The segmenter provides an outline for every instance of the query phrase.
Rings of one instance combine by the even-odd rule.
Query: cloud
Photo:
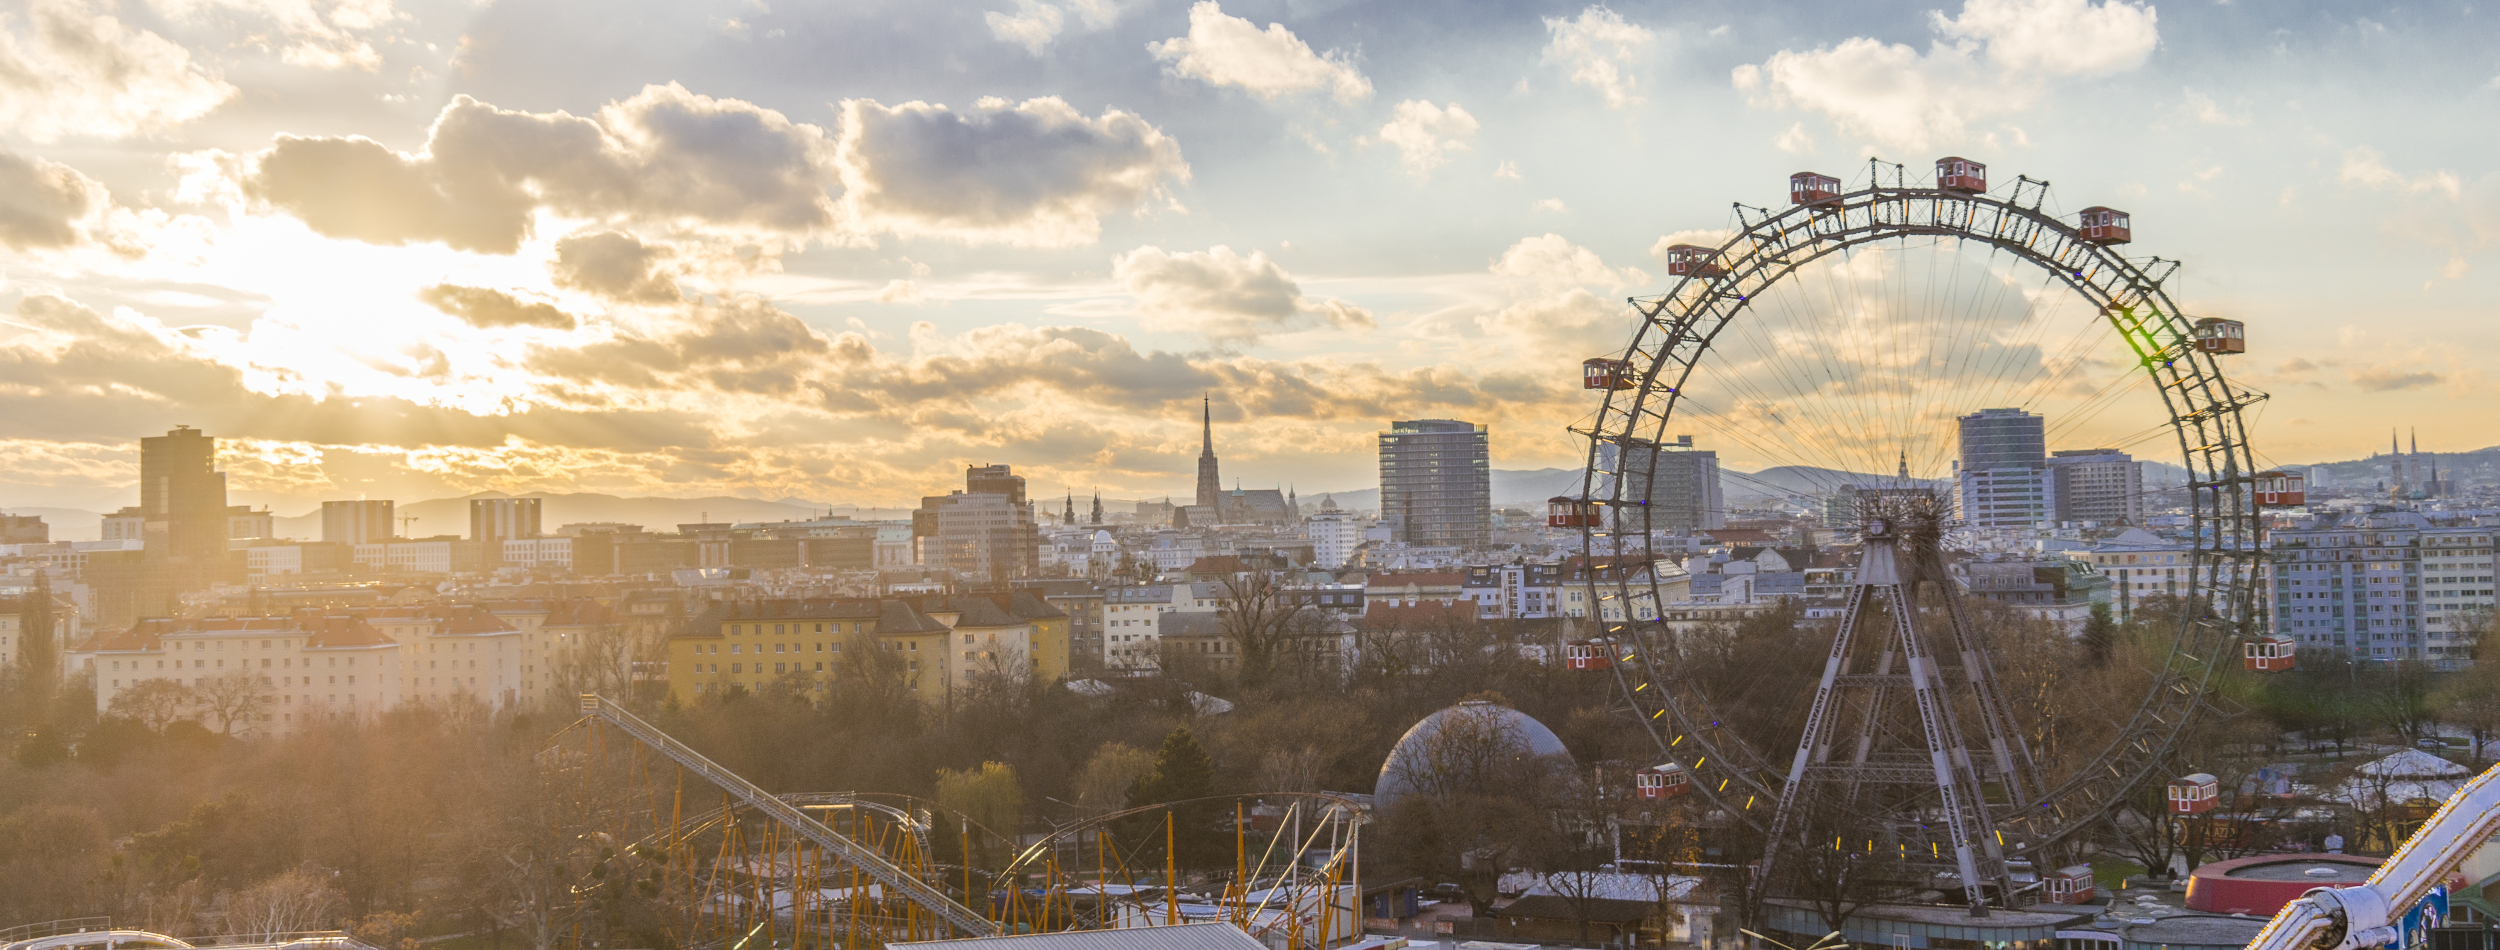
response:
[[[0,14],[0,127],[34,142],[49,143],[66,137],[123,138],[157,132],[203,116],[237,94],[237,89],[193,62],[188,50],[150,31],[136,30],[78,0],[33,0],[17,15]]]
[[[387,0],[171,0],[150,0],[150,5],[171,17],[197,22],[214,13],[238,14],[270,25],[288,44],[280,53],[281,60],[290,65],[322,69],[354,68],[370,71],[380,66],[381,58],[368,40],[358,34],[369,33],[405,17]]]
[[[1428,178],[1432,170],[1446,163],[1450,152],[1469,150],[1468,140],[1479,130],[1479,123],[1454,101],[1445,108],[1424,100],[1408,100],[1397,104],[1391,121],[1381,127],[1377,134],[1378,139],[1397,148],[1408,171],[1419,178]],[[1512,168],[1509,177],[1517,178],[1516,169]]]
[[[1016,0],[1016,12],[989,11],[983,17],[995,39],[1024,46],[1032,55],[1040,56],[1051,42],[1062,33],[1071,13],[1086,30],[1101,30],[1115,23],[1125,11],[1125,4],[1119,0],[1072,0],[1056,5],[1038,0]]]
[[[1268,333],[1316,325],[1367,331],[1376,325],[1370,312],[1335,299],[1305,297],[1288,273],[1258,250],[1245,257],[1220,244],[1202,252],[1171,253],[1154,246],[1141,247],[1114,260],[1114,277],[1137,301],[1139,313],[1152,325],[1200,332],[1219,345],[1252,344]]]
[[[1535,202],[1531,207],[1531,211],[1567,214],[1571,211],[1568,205],[1560,199],[1554,198],[1547,198]]]
[[[1188,180],[1190,172],[1176,141],[1134,114],[1112,109],[1090,119],[1054,96],[1013,104],[987,98],[965,113],[918,101],[888,107],[864,98],[844,101],[838,159],[855,225],[868,233],[945,237],[975,244],[994,243],[1027,246],[1075,246],[1098,241],[1102,215],[1139,209],[1152,199],[1171,200],[1170,185]]]
[[[673,252],[667,246],[647,244],[632,235],[610,230],[569,235],[556,244],[557,256],[551,267],[551,275],[557,285],[621,301],[650,302],[674,302],[680,299],[673,269],[667,266]]]
[[[1647,252],[1663,266],[1670,263],[1667,256],[1668,249],[1676,245],[1689,245],[1713,248],[1721,246],[1733,237],[1735,232],[1728,229],[1691,229],[1671,233],[1658,238]]]
[[[2365,392],[2393,392],[2433,385],[2441,381],[2442,377],[2436,373],[2425,371],[2409,371],[2370,366],[2346,371],[2347,378]]]
[[[84,243],[110,201],[103,186],[66,165],[0,151],[0,245],[21,250],[56,249]]]
[[[1935,29],[1943,36],[1983,43],[1988,61],[2009,74],[2088,77],[2112,75],[2139,67],[2159,42],[2154,8],[2118,0],[1966,0],[1959,18],[1946,19],[1939,10],[1929,13]]]
[[[1064,16],[1057,6],[1032,0],[1017,0],[1017,10],[1013,15],[993,10],[985,14],[985,21],[996,39],[1024,46],[1032,55],[1039,56],[1062,29]]]
[[[2367,188],[2393,190],[2408,194],[2436,193],[2454,201],[2461,197],[2463,189],[2459,176],[2444,170],[2411,177],[2404,176],[2386,165],[2382,157],[2375,149],[2360,147],[2346,151],[2338,177],[2343,183]]]
[[[1576,245],[1556,233],[1518,240],[1489,265],[1489,272],[1497,276],[1527,280],[1546,287],[1592,285],[1617,290],[1648,283],[1649,276],[1635,267],[1614,268],[1606,265],[1594,251]]]
[[[573,330],[578,324],[577,319],[546,302],[522,300],[508,293],[494,289],[442,284],[423,289],[418,296],[423,302],[478,328],[538,327],[559,330]]]
[[[2201,123],[2210,125],[2233,126],[2247,126],[2251,120],[2246,114],[2235,115],[2226,111],[2211,97],[2190,89],[2184,89],[2183,94],[2183,108]]]
[[[323,234],[383,245],[435,241],[466,250],[510,254],[530,232],[533,210],[543,207],[572,216],[677,226],[700,225],[779,235],[808,236],[833,225],[831,150],[820,130],[746,102],[695,95],[672,82],[605,106],[594,117],[508,111],[460,95],[439,115],[423,154],[405,155],[366,138],[284,138],[256,159],[242,189],[252,199],[288,212]]]
[[[1823,114],[1842,130],[1888,148],[1913,149],[1955,145],[1971,137],[1971,126],[2028,108],[2051,79],[2103,76],[2136,68],[2159,42],[2153,8],[2122,0],[1968,0],[1956,19],[1931,12],[1931,25],[1939,37],[1924,54],[1908,46],[1859,36],[1809,51],[1782,50],[1760,65],[1740,65],[1731,72],[1732,83],[1755,107],[1800,109]]]
[[[1565,66],[1572,81],[1597,89],[1610,109],[1624,108],[1644,101],[1635,91],[1637,78],[1625,71],[1638,54],[1657,39],[1654,31],[1628,22],[1604,5],[1593,5],[1571,19],[1547,18],[1543,21],[1552,38],[1543,51],[1543,63]]]
[[[836,344],[791,315],[751,295],[692,306],[657,332],[620,330],[610,339],[577,347],[543,346],[534,351],[527,364],[533,369],[566,381],[601,384],[622,390],[666,393],[701,387],[728,394],[789,395],[813,378],[817,362],[835,353]]]
[[[1372,95],[1373,87],[1345,55],[1335,50],[1323,57],[1279,23],[1271,23],[1263,33],[1248,19],[1225,15],[1216,0],[1202,0],[1191,7],[1189,33],[1185,36],[1147,44],[1155,59],[1170,63],[1165,70],[1173,76],[1198,79],[1216,86],[1237,86],[1265,101],[1284,95],[1329,88],[1340,103],[1352,103]]]
[[[1650,276],[1635,267],[1610,267],[1595,252],[1575,244],[1555,233],[1520,239],[1487,266],[1488,273],[1506,280],[1512,287],[1508,303],[1474,320],[1492,350],[1514,360],[1527,353],[1539,364],[1574,361],[1591,353],[1620,349],[1622,304],[1600,297],[1647,284]]]
[[[1493,173],[1493,177],[1502,179],[1515,180],[1520,180],[1522,176],[1515,162],[1510,160],[1505,160],[1498,163]]]

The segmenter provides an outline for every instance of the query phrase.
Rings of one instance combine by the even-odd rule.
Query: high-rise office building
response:
[[[1693,436],[1685,435],[1667,445],[1638,444],[1622,450],[1613,442],[1600,444],[1601,466],[1628,480],[1621,498],[1632,507],[1647,508],[1649,529],[1688,532],[1725,528],[1725,511],[1718,460],[1715,451],[1694,449]],[[1638,522],[1620,522],[1624,530],[1637,530]],[[1631,508],[1618,508],[1618,518]],[[1623,457],[1620,466],[1614,462],[1618,454]],[[1639,484],[1646,472],[1646,486]]]
[[[376,543],[394,538],[397,534],[394,526],[395,506],[392,500],[354,500],[350,501],[324,501],[322,507],[322,538],[324,542],[354,544]]]
[[[1039,572],[1038,532],[1034,510],[1026,499],[1026,481],[1007,465],[968,466],[965,489],[942,496],[926,496],[913,519],[913,534],[920,547],[920,563],[947,567],[974,581],[996,584],[1033,576]]]
[[[1469,546],[1489,544],[1491,537],[1489,438],[1486,426],[1455,420],[1393,421],[1391,429],[1378,433],[1381,480],[1381,514],[1395,540],[1416,544]]]
[[[214,470],[216,440],[190,427],[180,426],[163,436],[142,438],[140,500],[136,513],[141,519],[146,552],[151,557],[182,557],[222,560],[228,550],[229,518],[224,474]]]
[[[2054,479],[2047,467],[2043,418],[2015,408],[1988,409],[1959,419],[1960,458],[1957,464],[1957,500],[1963,522],[1971,527],[2026,527],[2055,519]]]
[[[541,498],[477,498],[470,501],[470,540],[488,543],[487,551],[500,551],[502,541],[541,537]]]
[[[2125,453],[2115,449],[2058,450],[2047,460],[2054,497],[2055,520],[2062,522],[2096,522],[2106,525],[2122,524],[2137,525],[2144,521],[2143,487],[2140,464]]]

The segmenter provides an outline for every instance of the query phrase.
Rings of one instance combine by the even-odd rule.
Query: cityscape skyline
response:
[[[2390,19],[2059,0],[2005,0],[1930,13],[1918,4],[1859,5],[1794,21],[1777,12],[1632,4],[1482,9],[1429,36],[1350,4],[1120,5],[1102,20],[1025,33],[1018,14],[912,9],[905,54],[853,10],[767,11],[714,22],[657,6],[622,43],[671,53],[620,59],[540,22],[529,4],[396,3],[372,21],[287,23],[139,5],[120,40],[158,55],[119,97],[20,17],[0,29],[87,94],[1,91],[0,168],[43,200],[0,240],[0,343],[22,411],[0,424],[0,492],[11,504],[97,508],[140,467],[135,437],[185,424],[226,434],[236,498],[251,504],[542,490],[907,502],[967,463],[1013,463],[1036,484],[1143,497],[1185,492],[1200,392],[1244,431],[1227,452],[1245,483],[1362,484],[1370,432],[1390,418],[1470,417],[1506,433],[1493,464],[1523,470],[1573,464],[1571,364],[1620,349],[1631,323],[1615,300],[1665,286],[1660,247],[1723,239],[1728,200],[1773,203],[1788,168],[1863,179],[1868,153],[1912,164],[1952,151],[2056,183],[2056,208],[2111,202],[2134,212],[2139,250],[2189,262],[2171,286],[2191,312],[2247,319],[2251,347],[2234,376],[2274,394],[2256,436],[2278,461],[2360,457],[2382,422],[2492,393],[2467,354],[2491,348],[2488,154],[2467,133],[2399,132],[2390,109],[2471,113],[2495,94],[2464,44],[2481,13],[2421,10]],[[992,165],[884,166],[947,134],[1011,144],[1059,134],[1069,175],[1021,193]],[[361,206],[306,177],[353,157],[410,177],[360,185],[419,201]],[[1925,78],[1924,89],[1861,100],[1832,93],[1866,55]],[[564,133],[597,145],[566,169],[497,163],[500,145]],[[740,130],[744,159],[703,159],[666,133],[694,121]],[[2440,451],[2500,445],[2500,423],[2469,414],[2442,427]],[[2313,240],[2386,231],[2331,270],[2303,266]],[[1667,126],[1721,129],[1711,148],[1658,154],[1642,144]],[[2052,55],[2024,44],[2062,30],[2101,37],[2092,54]],[[2173,148],[2113,151],[2097,145],[2151,123]],[[1438,44],[1464,42],[1488,68],[1450,74]],[[666,173],[695,190],[651,193],[614,184]],[[1773,462],[1730,445],[1722,460],[1747,470]],[[2358,90],[2420,89],[2397,105]]]

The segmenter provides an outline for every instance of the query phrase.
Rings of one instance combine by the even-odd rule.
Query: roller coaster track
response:
[[[883,855],[807,815],[802,808],[764,790],[705,757],[620,706],[593,693],[580,696],[580,710],[586,717],[613,727],[797,833],[897,893],[922,906],[967,936],[996,936],[1002,931],[995,923],[886,859]]]

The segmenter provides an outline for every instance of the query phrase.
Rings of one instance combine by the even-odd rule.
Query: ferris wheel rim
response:
[[[1705,697],[1679,702],[1656,641],[1668,641],[1666,602],[1648,543],[1654,520],[1651,508],[1622,504],[1628,471],[1611,475],[1612,489],[1601,489],[1600,457],[1607,443],[1652,446],[1643,484],[1655,474],[1657,449],[1693,374],[1720,332],[1741,317],[1755,297],[1815,260],[1862,245],[1924,235],[1978,242],[2040,268],[2100,310],[2138,352],[2141,369],[2163,384],[2159,389],[2190,480],[2189,610],[2171,619],[2170,652],[2129,721],[2085,766],[2050,789],[2038,808],[2007,815],[2005,824],[2037,849],[2074,836],[2157,770],[2195,715],[2221,666],[2220,646],[2237,636],[2230,628],[2263,621],[2261,600],[2254,597],[2253,565],[2260,559],[2262,523],[2245,485],[2257,472],[2240,409],[2266,397],[2228,380],[2214,355],[2197,350],[2186,318],[2163,286],[2178,264],[2155,256],[2139,264],[2040,209],[2047,185],[2022,177],[2008,197],[1956,189],[1908,186],[1896,170],[1894,179],[1776,213],[1737,205],[1743,227],[1717,248],[1710,267],[1684,274],[1665,294],[1628,298],[1643,320],[1618,361],[1634,371],[1637,387],[1607,390],[1604,404],[1583,434],[1592,441],[1580,499],[1590,506],[1607,490],[1612,511],[1638,510],[1641,530],[1599,530],[1605,518],[1581,517],[1583,577],[1592,614],[1623,657],[1610,664],[1618,689],[1667,762],[1692,771],[1695,787],[1726,815],[1761,829],[1768,823],[1753,814],[1757,799],[1777,794],[1766,756],[1733,736],[1713,738],[1722,725]],[[1639,617],[1624,537],[1637,533],[1653,617]],[[1612,585],[1624,615],[1620,622],[1607,619],[1605,589]],[[1714,786],[1699,771],[1714,759],[1723,773]],[[1628,393],[1629,406],[1616,412],[1618,396]],[[2184,708],[2166,698],[2166,692],[2185,697]],[[1718,320],[1693,337],[1703,318]],[[1654,352],[1642,347],[1655,334]]]

